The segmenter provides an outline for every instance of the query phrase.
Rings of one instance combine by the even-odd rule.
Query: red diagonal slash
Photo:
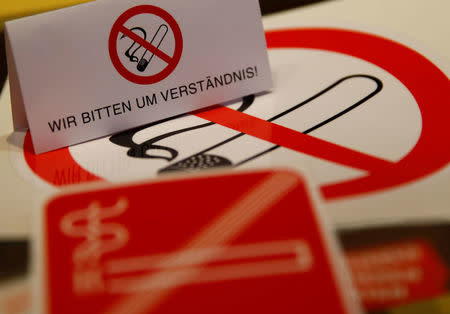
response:
[[[162,51],[143,39],[143,38],[139,36],[124,26],[120,27],[120,32],[121,32],[125,35],[155,55],[160,58],[164,61],[169,64],[173,61],[172,57],[169,56]]]
[[[375,157],[308,135],[302,133],[265,120],[219,105],[204,111],[196,111],[194,114],[199,117],[221,125],[283,147],[323,159],[347,166],[371,172],[392,167],[395,163],[379,158]]]

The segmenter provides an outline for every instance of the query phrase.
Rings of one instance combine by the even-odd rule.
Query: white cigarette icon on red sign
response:
[[[109,286],[110,293],[133,293],[157,289],[173,288],[180,285],[194,284],[270,276],[306,272],[312,267],[313,259],[310,247],[306,242],[299,240],[278,241],[259,243],[185,250],[179,252],[176,260],[162,264],[157,262],[167,259],[169,255],[160,254],[127,258],[111,261],[107,264],[106,274],[122,276],[111,280]],[[139,273],[145,271],[149,272],[148,279],[152,276],[154,271],[161,271],[165,270],[165,276],[156,281],[146,280],[142,277],[133,275],[122,278],[125,274]],[[170,279],[184,274],[185,273],[199,272],[188,281],[179,282]],[[215,262],[214,266],[203,265],[204,261]]]

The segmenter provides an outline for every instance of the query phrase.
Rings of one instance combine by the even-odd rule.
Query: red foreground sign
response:
[[[51,313],[127,313],[262,313],[355,313],[354,303],[344,296],[351,289],[341,277],[346,270],[340,266],[340,257],[330,241],[315,207],[306,183],[294,173],[283,171],[260,171],[254,172],[173,180],[109,188],[61,196],[51,201],[43,212],[42,236],[44,274],[40,289],[45,295],[41,299],[46,300],[44,311]]]

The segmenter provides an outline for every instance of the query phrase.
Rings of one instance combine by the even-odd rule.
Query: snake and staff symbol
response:
[[[154,53],[150,52],[144,48],[135,41],[132,41],[132,43],[129,47],[124,54],[128,58],[130,62],[138,63],[136,67],[139,72],[144,72],[147,68],[149,64],[152,60],[154,56]],[[150,44],[154,46],[158,49],[161,45],[168,32],[168,26],[162,23],[158,28],[156,32],[151,39]],[[147,33],[145,29],[141,27],[134,27],[129,30],[140,36],[145,40],[147,40]],[[120,40],[128,37],[124,33],[120,38]]]

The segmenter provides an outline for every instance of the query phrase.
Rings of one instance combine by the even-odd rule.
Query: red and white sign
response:
[[[403,119],[398,112],[395,122],[403,125],[382,126],[383,120],[389,120],[393,107],[382,113],[387,117],[380,122],[379,133],[388,128],[401,133],[407,124],[421,123],[418,130],[407,131],[404,139],[394,134],[387,139],[383,136],[384,146],[370,137],[366,138],[367,147],[372,142],[383,149],[395,150],[399,146],[405,146],[406,151],[393,159],[367,153],[362,150],[351,148],[301,132],[293,127],[289,128],[278,124],[278,120],[292,113],[291,108],[280,112],[277,116],[271,117],[264,113],[253,116],[223,107],[197,113],[197,116],[276,145],[341,166],[361,171],[362,175],[340,178],[334,182],[326,177],[320,187],[325,198],[329,200],[346,197],[364,195],[375,192],[388,190],[410,183],[416,182],[443,169],[450,161],[450,152],[448,145],[442,144],[440,139],[448,137],[450,132],[445,119],[450,113],[450,86],[447,76],[434,64],[422,55],[404,45],[388,39],[366,33],[348,30],[324,28],[307,28],[301,29],[271,31],[266,34],[268,47],[274,52],[284,49],[314,50],[349,56],[356,59],[366,61],[398,80],[411,96],[411,100],[416,102],[418,117],[407,111]],[[77,154],[75,160],[70,149],[59,150],[42,156],[35,156],[28,152],[31,145],[29,136],[24,143],[26,161],[34,172],[46,181],[57,186],[93,180],[110,180],[108,173],[90,166],[91,161],[88,153]],[[386,91],[390,98],[382,101],[400,100],[401,93],[372,75],[354,75],[343,78],[310,98],[319,99],[328,91],[341,88],[345,95],[353,91],[341,87],[344,83],[357,85],[359,80],[369,78],[368,83],[376,82],[378,86],[364,94],[361,98],[329,116],[325,116],[315,126],[315,130],[325,125],[338,122],[347,114],[363,110],[361,103],[377,99],[375,93]],[[277,165],[294,166],[288,162],[274,160]],[[178,154],[177,160],[188,159],[193,156]],[[155,159],[147,159],[147,168],[155,163]],[[279,86],[274,95],[281,89],[285,90],[284,86]],[[72,175],[70,169],[76,169],[76,175]],[[182,142],[190,141],[188,134]],[[259,152],[256,149],[253,155],[257,156]],[[206,134],[212,137],[214,133],[210,132]],[[157,145],[166,144],[160,140]],[[236,150],[229,146],[228,151]],[[246,145],[251,149],[253,143]],[[360,120],[359,124],[368,124]],[[219,144],[215,143],[210,147],[215,147]],[[234,145],[240,149],[243,145]],[[413,138],[416,131],[417,139]],[[394,85],[395,81],[387,83]],[[370,116],[364,119],[374,119]],[[128,166],[124,175],[129,171]],[[424,75],[417,75],[418,71]],[[179,122],[184,126],[186,122]]]
[[[149,5],[140,5],[132,8],[123,13],[117,20],[112,27],[109,39],[109,51],[112,63],[119,73],[126,79],[134,83],[147,85],[159,82],[165,78],[173,72],[178,64],[181,58],[183,47],[183,40],[182,33],[178,24],[172,16],[161,8]],[[128,37],[132,42],[128,53],[130,58],[136,63],[138,72],[145,72],[150,67],[149,63],[155,58],[161,58],[167,65],[159,72],[154,74],[138,75],[128,69],[122,62],[119,57],[117,46],[119,40]],[[148,41],[146,39],[147,33],[143,28],[137,27],[129,29],[124,25],[134,17],[142,14],[153,15],[162,19],[162,23],[158,26]],[[159,48],[164,40],[172,40],[173,52],[172,57]],[[134,33],[133,29],[139,30],[146,36],[141,38],[141,34]],[[174,38],[167,39],[169,31],[169,26]],[[141,54],[137,57],[135,55],[142,46]]]
[[[425,240],[412,240],[403,242],[355,250],[348,253],[347,257],[353,276],[366,310],[379,310],[440,296],[446,293],[449,280],[449,271],[445,264],[432,245]]]
[[[446,75],[424,56],[401,44],[373,35],[353,31],[320,29],[306,29],[271,31],[266,34],[269,48],[306,48],[337,52],[356,57],[370,62],[392,74],[408,88],[418,103],[422,119],[422,128],[419,140],[407,155],[395,162],[372,156],[312,137],[280,126],[275,123],[271,123],[222,107],[209,111],[204,111],[196,115],[211,121],[293,150],[346,166],[367,171],[367,175],[359,178],[323,185],[321,188],[325,198],[329,199],[366,193],[389,188],[417,180],[446,166],[450,160],[450,146],[442,143],[442,138],[450,138],[450,130],[447,119],[450,115],[450,82]]]
[[[325,230],[306,182],[294,173],[283,171],[261,171],[250,173],[190,178],[107,188],[61,196],[50,201],[42,213],[43,224],[42,243],[43,286],[38,287],[46,301],[44,308],[48,313],[178,313],[185,312],[206,313],[228,313],[237,311],[243,313],[296,313],[300,311],[323,313],[355,313],[355,302],[346,297],[351,288],[343,278],[346,270],[341,266],[341,258]]]

